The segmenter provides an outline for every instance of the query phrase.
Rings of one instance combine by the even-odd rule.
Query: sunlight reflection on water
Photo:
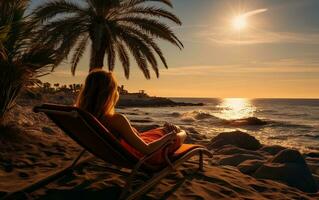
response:
[[[217,117],[228,120],[241,119],[251,117],[253,117],[256,110],[256,107],[254,107],[249,99],[239,98],[225,98],[227,99],[223,99],[219,105],[216,107],[220,109],[220,112],[216,114],[218,116]]]

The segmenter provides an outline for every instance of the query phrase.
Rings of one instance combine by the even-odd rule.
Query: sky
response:
[[[155,96],[176,97],[208,97],[231,98],[319,98],[319,0],[172,0],[174,9],[166,8],[179,16],[183,23],[181,27],[171,26],[182,41],[185,47],[182,51],[162,41],[158,41],[168,61],[169,70],[160,65],[160,76],[158,80],[154,73],[151,80],[146,80],[136,64],[132,62],[130,78],[126,80],[121,66],[117,61],[115,73],[120,85],[124,85],[130,91],[146,90],[148,94]],[[75,77],[71,75],[70,64],[65,63],[60,66],[50,75],[43,77],[42,80],[54,83],[58,82],[63,84],[78,83],[83,83],[88,72],[89,60],[89,53],[88,51],[80,63]],[[240,29],[234,25],[235,16],[244,16],[246,25]],[[40,0],[33,0],[31,6],[33,8],[46,1]]]

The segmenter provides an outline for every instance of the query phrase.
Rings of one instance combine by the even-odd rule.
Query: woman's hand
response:
[[[167,123],[167,121],[164,125],[164,130],[168,133],[173,132],[177,133],[181,131],[182,129],[178,126],[174,125],[170,123]]]

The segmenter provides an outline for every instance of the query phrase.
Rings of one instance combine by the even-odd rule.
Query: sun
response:
[[[239,15],[235,17],[234,16],[232,23],[232,24],[235,29],[240,31],[241,30],[242,30],[247,27],[247,17],[243,15]]]

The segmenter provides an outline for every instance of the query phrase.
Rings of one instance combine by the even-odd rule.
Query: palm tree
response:
[[[71,61],[72,65],[71,70],[74,75],[77,66],[84,53],[89,41],[91,42],[90,70],[103,67],[106,55],[108,70],[113,71],[115,64],[116,58],[118,58],[123,67],[126,78],[129,78],[130,68],[130,53],[147,79],[150,79],[149,65],[153,68],[158,78],[159,73],[156,55],[157,54],[166,68],[168,67],[166,60],[159,46],[154,40],[158,38],[169,42],[181,49],[183,46],[181,42],[170,28],[159,19],[165,19],[176,24],[181,25],[181,21],[172,13],[164,9],[147,4],[147,2],[158,2],[172,7],[171,0],[83,0],[78,4],[72,1],[60,0],[53,0],[37,8],[34,13],[34,19],[38,22],[44,23],[39,35],[41,43],[56,47],[61,55],[65,58],[74,50]]]
[[[8,0],[0,2],[0,126],[3,122],[5,117],[4,117],[7,112],[13,105],[15,100],[23,86],[28,84],[31,81],[37,77],[44,74],[55,65],[58,64],[56,54],[51,48],[47,48],[34,43],[31,43],[35,24],[30,22],[24,15],[26,9],[29,2],[28,0]]]

